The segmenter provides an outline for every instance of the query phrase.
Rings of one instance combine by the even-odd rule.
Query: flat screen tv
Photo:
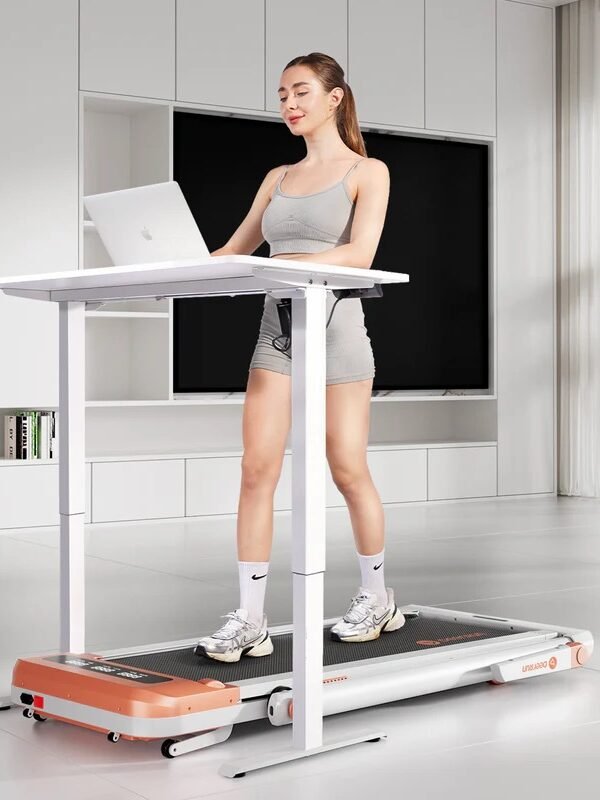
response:
[[[389,203],[383,233],[371,268],[410,274],[409,283],[383,285],[383,297],[362,299],[367,331],[372,343],[376,370],[372,389],[441,393],[449,391],[489,390],[489,259],[488,144],[382,132],[362,131],[368,155],[386,162],[391,180]],[[302,160],[306,153],[303,137],[295,137],[281,121],[253,119],[177,110],[174,115],[174,173],[211,252],[225,244],[247,213],[260,184],[269,168]],[[246,389],[249,365],[257,338],[264,301],[264,294],[229,297],[174,299],[173,393],[242,392]],[[253,255],[269,257],[269,246],[265,241]]]

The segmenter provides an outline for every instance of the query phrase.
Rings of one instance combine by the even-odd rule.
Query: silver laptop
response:
[[[207,256],[210,254],[179,185],[175,180],[99,194],[84,196],[84,204],[114,265],[138,264]]]

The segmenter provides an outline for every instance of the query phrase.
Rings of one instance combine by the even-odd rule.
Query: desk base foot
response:
[[[349,738],[331,739],[325,742],[319,747],[304,750],[297,748],[289,747],[261,756],[253,756],[246,758],[242,758],[223,763],[219,769],[219,774],[225,777],[233,778],[242,777],[248,772],[318,754],[364,742],[373,742],[387,739],[387,734],[381,731],[366,731]]]

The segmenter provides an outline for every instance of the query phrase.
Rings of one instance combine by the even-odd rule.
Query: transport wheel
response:
[[[107,736],[108,741],[114,743],[118,742],[120,738],[120,734],[115,732],[109,732]]]
[[[247,774],[244,772],[240,772],[242,773],[238,773],[233,776],[235,778],[240,778],[245,776]]]
[[[167,739],[162,742],[161,747],[161,752],[164,757],[169,758],[176,758],[176,753],[172,752],[171,748],[178,743],[176,739]]]
[[[367,742],[376,742],[381,741],[381,737],[375,737],[375,738],[367,740]]]
[[[33,718],[37,721],[40,722],[44,722],[48,719],[45,717],[41,716],[38,712],[34,712],[33,714]]]
[[[23,710],[23,716],[30,719],[34,716],[34,712],[32,708],[27,708]]]

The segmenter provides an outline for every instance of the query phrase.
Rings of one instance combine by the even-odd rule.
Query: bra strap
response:
[[[357,160],[349,169],[342,180],[344,181],[345,179],[348,175],[360,162],[364,160],[364,158],[360,158],[362,159]]]
[[[287,172],[290,165],[288,164],[289,165],[285,165],[285,169],[279,178],[276,187],[278,191],[280,189],[280,185]]]

